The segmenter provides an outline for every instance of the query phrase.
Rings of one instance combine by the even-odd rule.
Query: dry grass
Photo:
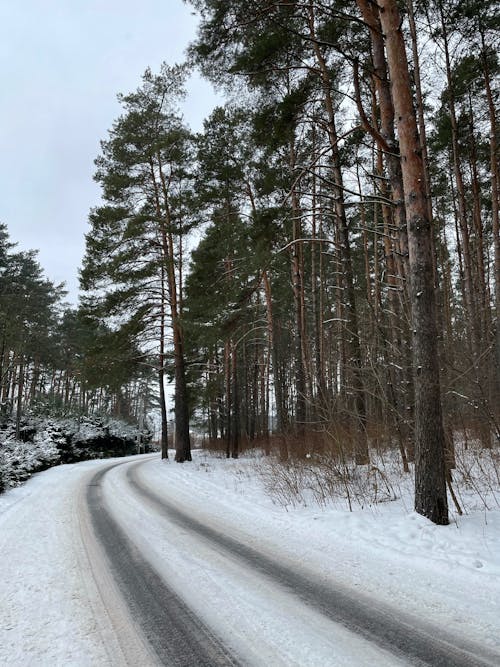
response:
[[[410,462],[410,472],[404,473],[399,447],[394,437],[383,427],[371,428],[368,434],[370,446],[370,464],[356,467],[354,460],[355,444],[355,431],[348,422],[338,422],[322,430],[311,430],[302,434],[274,435],[267,439],[242,440],[239,453],[248,455],[253,450],[268,454],[257,458],[258,473],[266,490],[275,502],[286,507],[315,504],[323,507],[331,503],[350,508],[372,506],[402,498],[411,499],[413,492],[413,468]],[[500,506],[500,447],[495,443],[490,447],[484,447],[484,437],[478,437],[477,428],[454,432],[455,467],[451,472],[451,483],[458,505],[450,498],[450,506],[465,512],[477,508],[487,509]],[[226,444],[223,440],[205,441],[204,447],[214,455],[226,457]]]

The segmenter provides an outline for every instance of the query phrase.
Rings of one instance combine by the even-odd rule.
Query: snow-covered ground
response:
[[[114,516],[166,580],[188,603],[249,665],[388,666],[402,663],[396,658],[330,621],[286,592],[191,535],[185,528],[168,523],[136,494],[125,473],[133,469],[143,485],[206,524],[286,564],[314,573],[326,584],[336,582],[404,613],[412,614],[441,629],[500,653],[500,509],[473,510],[440,528],[411,511],[411,499],[403,487],[397,499],[363,508],[353,502],[352,512],[338,503],[321,507],[313,503],[282,507],[263,488],[271,483],[269,470],[256,474],[263,463],[251,456],[229,461],[196,451],[192,465],[160,461],[158,456],[125,458],[105,476],[104,497]],[[34,476],[27,484],[0,496],[0,665],[98,665],[121,664],[112,628],[96,584],[81,521],[81,485],[110,460],[60,466]]]
[[[241,541],[294,563],[300,563],[321,575],[326,580],[339,581],[376,599],[436,623],[453,632],[500,650],[500,509],[486,511],[478,509],[460,517],[456,514],[448,527],[436,526],[411,510],[412,498],[404,493],[396,500],[362,508],[354,503],[352,512],[337,506],[321,508],[314,504],[285,509],[264,492],[261,478],[254,473],[256,461],[249,457],[236,460],[216,459],[200,451],[192,467],[152,462],[140,468],[141,474],[153,490],[175,500],[179,505],[211,525],[215,524]]]
[[[98,598],[97,590],[91,590],[92,578],[79,529],[76,490],[85,474],[103,464],[100,460],[76,464],[58,466],[37,474],[25,484],[0,496],[0,665],[95,665],[106,664],[106,650],[100,638],[99,621],[105,624],[105,618],[96,616],[91,601]]]

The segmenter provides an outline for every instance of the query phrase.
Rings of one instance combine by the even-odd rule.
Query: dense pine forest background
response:
[[[447,490],[454,503],[453,478],[458,449],[477,448],[498,471],[500,429],[500,275],[498,112],[498,17],[488,0],[380,2],[232,2],[190,1],[201,17],[198,37],[191,46],[187,65],[164,65],[158,73],[147,70],[136,91],[119,97],[123,111],[102,143],[95,177],[102,190],[102,199],[91,212],[81,275],[81,302],[77,310],[64,307],[64,290],[46,279],[33,254],[16,252],[3,226],[0,247],[1,404],[4,416],[16,418],[18,433],[25,410],[112,414],[145,425],[153,412],[161,415],[161,454],[168,457],[168,442],[174,440],[177,461],[190,460],[191,430],[205,434],[208,445],[236,458],[243,448],[260,447],[289,467],[301,461],[332,468],[338,476],[369,464],[374,452],[397,451],[405,473],[416,467],[416,510],[438,523],[447,523]],[[193,134],[183,121],[178,108],[190,67],[197,67],[227,94],[228,104],[213,110],[200,134]]]

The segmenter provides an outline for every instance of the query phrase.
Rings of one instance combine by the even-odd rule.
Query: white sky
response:
[[[7,224],[12,241],[18,242],[18,250],[39,249],[39,260],[48,277],[55,282],[65,281],[70,292],[69,299],[76,302],[78,287],[77,271],[82,259],[89,208],[99,203],[99,189],[92,179],[95,159],[113,121],[121,113],[115,95],[132,91],[139,86],[142,73],[148,66],[157,71],[162,61],[172,64],[183,60],[187,44],[195,35],[197,19],[181,0],[0,0],[0,222]],[[196,77],[189,84],[190,93],[184,107],[185,119],[196,131],[217,101],[209,84]]]

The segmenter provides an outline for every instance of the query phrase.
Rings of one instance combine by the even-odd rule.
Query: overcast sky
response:
[[[0,60],[1,82],[0,105],[0,221],[8,226],[11,240],[18,242],[18,250],[38,249],[40,262],[48,277],[55,282],[66,282],[72,302],[76,301],[78,286],[77,271],[82,259],[89,208],[99,203],[99,187],[93,182],[94,160],[100,149],[99,143],[121,111],[115,94],[133,91],[139,86],[142,73],[148,67],[157,72],[162,61],[172,64],[183,60],[186,46],[195,35],[197,20],[182,0],[0,0]],[[184,107],[185,119],[195,131],[201,129],[202,120],[217,102],[210,85],[196,77],[189,84],[190,93]]]

